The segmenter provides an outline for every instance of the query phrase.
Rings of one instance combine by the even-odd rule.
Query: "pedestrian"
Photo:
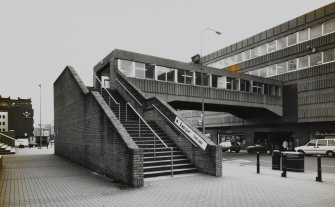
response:
[[[289,150],[292,151],[293,151],[294,147],[293,146],[293,141],[291,139],[288,144]]]
[[[283,151],[287,151],[288,149],[288,143],[286,139],[285,139],[282,144]]]

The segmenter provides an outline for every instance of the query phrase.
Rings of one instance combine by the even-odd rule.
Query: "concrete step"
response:
[[[163,170],[170,170],[171,168],[171,164],[168,164],[164,165],[160,165],[150,166],[144,167],[144,172],[160,171]],[[173,169],[179,169],[192,168],[195,166],[191,163],[184,163],[180,164],[175,164],[173,165]]]
[[[156,153],[148,151],[144,151],[143,153],[144,159],[147,158],[149,158],[147,159],[157,156],[155,157],[159,156],[157,157],[162,156],[171,156],[171,151],[156,151]],[[181,151],[177,150],[173,150],[173,155],[176,156],[180,155],[184,155]]]
[[[165,170],[149,172],[144,172],[144,178],[155,177],[160,176],[171,175],[171,169],[169,170]],[[194,173],[198,171],[197,168],[186,168],[184,169],[174,169],[173,172],[174,175],[181,174],[190,173]]]
[[[167,159],[169,160],[162,160],[148,161],[144,161],[143,165],[145,166],[143,167],[157,166],[164,165],[162,166],[169,165],[171,166],[171,159]],[[173,159],[173,165],[184,164],[189,164],[189,160],[187,159]]]
[[[170,160],[171,158],[171,156],[169,155],[165,156],[149,156],[151,157],[144,156],[143,160],[145,161],[143,162],[150,161],[166,160]],[[185,155],[175,155],[174,153],[173,158],[176,159],[187,159]]]

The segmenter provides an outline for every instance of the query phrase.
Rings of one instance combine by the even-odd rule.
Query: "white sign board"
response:
[[[206,149],[207,145],[207,143],[191,129],[183,122],[177,117],[176,116],[175,123],[184,133],[185,133],[196,143],[204,150]]]

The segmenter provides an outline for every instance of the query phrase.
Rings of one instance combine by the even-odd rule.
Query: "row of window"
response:
[[[331,20],[300,31],[289,35],[285,37],[269,42],[257,47],[251,49],[223,59],[217,61],[213,63],[208,64],[208,66],[218,68],[224,68],[229,66],[235,64],[255,58],[279,50],[313,39],[317,38],[323,35],[326,35],[330,33],[335,32],[335,19]]]
[[[0,120],[2,116],[3,120],[4,119],[7,117],[4,115],[1,116],[0,114]]]
[[[0,133],[1,131],[4,132],[7,130],[4,128],[1,129],[0,127]]]
[[[298,58],[272,65],[262,68],[247,72],[246,74],[248,74],[263,77],[269,77],[278,75],[310,67],[335,61],[335,48],[327,50]]]
[[[201,80],[202,80],[200,72],[183,70],[181,69],[174,69],[160,66],[152,64],[148,64],[118,59],[118,68],[122,73],[128,77],[132,77],[136,78],[147,79],[170,82],[193,85],[202,86]],[[212,87],[222,89],[232,90],[264,94],[272,95],[276,96],[280,96],[280,87],[246,80],[204,73],[203,76],[203,85],[208,87]]]
[[[0,125],[6,125],[6,122],[0,122]]]

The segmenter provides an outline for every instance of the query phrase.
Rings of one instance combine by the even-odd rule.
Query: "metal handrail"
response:
[[[0,133],[0,135],[4,136],[5,137],[14,141],[17,140],[9,136],[2,133]]]
[[[109,96],[109,108],[110,106],[110,98],[112,98],[112,99],[115,103],[116,104],[118,105],[118,114],[119,120],[121,120],[120,113],[120,103],[115,100],[114,98],[106,88],[106,87],[103,86],[102,83],[96,75],[95,76],[95,77],[98,81],[100,83],[101,91],[101,96],[102,94],[102,89],[103,87],[108,94]]]
[[[129,91],[121,82],[117,77],[116,79],[123,88],[135,99],[140,106],[144,106],[139,102],[141,101],[137,101],[139,100],[133,96],[131,92],[129,92]]]
[[[1,133],[0,134],[0,141],[2,141],[1,138],[2,136],[4,138],[3,142],[5,143],[3,144],[6,144],[12,147],[15,147],[15,140],[17,140],[5,134]],[[4,140],[6,139],[10,139],[8,141]]]
[[[173,149],[172,147],[168,147],[165,143],[157,134],[149,125],[143,118],[134,108],[128,101],[126,104],[126,122],[127,120],[127,106],[129,105],[134,112],[136,113],[139,118],[139,138],[140,136],[140,120],[144,121],[143,122],[150,130],[154,135],[154,157],[156,157],[156,141],[155,137],[157,137],[164,146],[165,148],[170,149],[171,153],[171,175],[173,178]]]
[[[165,148],[170,148],[171,154],[171,175],[173,178],[173,149],[172,147],[168,147],[165,143],[154,131],[142,117],[134,108],[129,102],[127,102],[126,107],[126,122],[127,120],[127,106],[129,105],[136,114],[138,115],[139,119],[143,121],[148,128],[153,132],[154,136],[154,157],[156,157],[156,141],[155,137],[156,137],[161,141]],[[135,99],[140,106],[144,106],[138,101],[138,99],[134,97],[130,91],[124,86],[118,78],[116,78],[116,79],[123,88],[131,95],[133,99]],[[140,135],[140,121],[139,122],[139,137]]]
[[[162,116],[174,126],[176,125],[168,119],[163,113],[164,112],[161,112],[153,103],[152,105]],[[188,136],[177,127],[175,127],[178,131],[186,137],[192,144],[193,145],[196,147],[198,147]]]
[[[128,104],[137,115],[145,124],[153,133],[163,144],[166,148],[169,148],[161,139],[148,124],[143,118],[134,108],[128,101],[126,105],[127,106]],[[127,119],[127,113],[126,115],[126,121]]]

